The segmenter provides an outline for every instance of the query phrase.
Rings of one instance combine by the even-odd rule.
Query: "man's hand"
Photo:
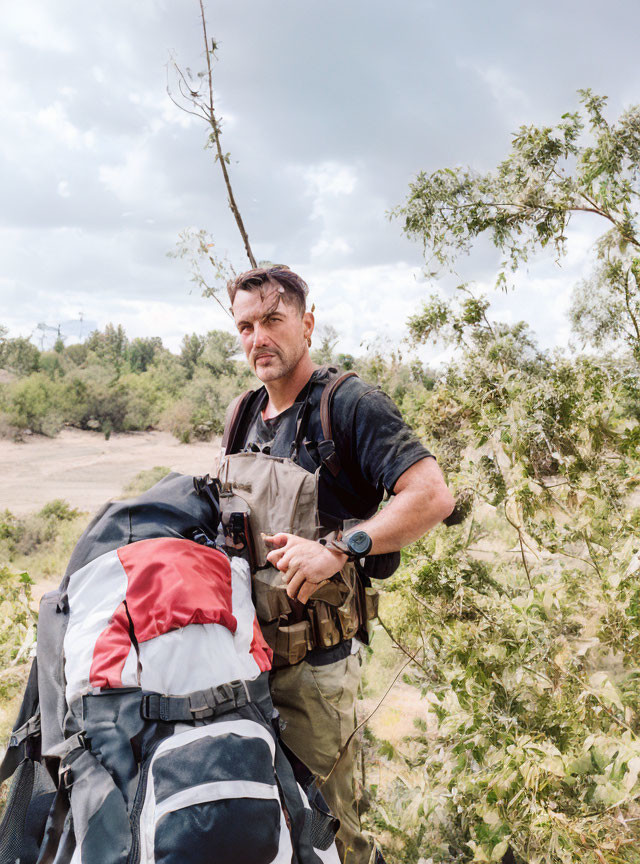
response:
[[[279,533],[271,536],[264,536],[265,542],[276,547],[267,556],[267,560],[283,573],[283,580],[287,585],[287,593],[289,597],[298,599],[301,603],[305,604],[317,588],[341,570],[347,559],[345,554],[328,549],[318,542],[287,533]]]

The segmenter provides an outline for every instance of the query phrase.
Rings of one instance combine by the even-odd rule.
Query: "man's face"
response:
[[[240,290],[236,294],[232,310],[242,345],[250,365],[258,378],[265,383],[284,377],[293,371],[308,349],[307,340],[313,330],[313,317],[309,312],[302,315],[296,305],[283,299],[277,283],[270,282],[263,284],[262,289]]]

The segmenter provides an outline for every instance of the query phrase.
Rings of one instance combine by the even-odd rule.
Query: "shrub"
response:
[[[125,487],[123,497],[133,497],[141,494],[149,489],[170,473],[172,469],[166,466],[154,466],[153,468],[140,471]]]
[[[381,758],[393,761],[396,779],[383,792],[373,818],[377,829],[386,832],[392,862],[499,862],[510,848],[517,862],[559,864],[637,861],[640,777],[640,617],[638,511],[629,495],[640,482],[640,461],[635,439],[636,422],[624,413],[625,370],[618,364],[586,357],[572,359],[540,353],[522,328],[475,321],[462,325],[458,359],[432,389],[404,399],[404,413],[446,466],[454,489],[466,490],[471,509],[462,526],[439,528],[404,552],[403,567],[387,587],[382,616],[398,642],[417,659],[409,678],[422,694],[424,709],[412,738],[381,747]]]
[[[62,426],[63,417],[60,405],[61,386],[59,382],[50,380],[44,373],[34,373],[25,378],[21,378],[9,385],[8,389],[9,403],[9,421],[10,425],[20,430],[30,430],[37,433],[51,436],[56,434]]]
[[[32,554],[38,547],[55,539],[60,531],[61,523],[72,522],[81,515],[79,511],[73,508],[65,501],[61,499],[54,499],[46,504],[39,512],[29,514],[23,517],[17,517],[7,509],[0,517],[0,541],[4,540],[9,555],[16,553],[24,555]]]
[[[31,607],[31,580],[27,573],[15,573],[5,566],[0,566],[0,701],[5,702],[13,697],[25,682],[31,649],[35,643],[35,630],[36,616]],[[0,733],[6,733],[6,727],[11,720],[0,711]]]

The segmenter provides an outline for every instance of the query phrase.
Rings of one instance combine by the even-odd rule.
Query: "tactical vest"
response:
[[[298,663],[314,648],[329,648],[356,636],[362,641],[368,642],[366,623],[377,616],[377,591],[365,585],[358,572],[358,565],[349,562],[331,579],[319,587],[306,605],[288,597],[281,572],[269,564],[266,556],[270,550],[264,542],[263,536],[284,532],[317,541],[336,534],[321,524],[318,505],[318,491],[320,472],[328,470],[336,477],[341,467],[333,441],[331,422],[331,406],[335,390],[355,372],[341,373],[330,367],[328,380],[321,395],[320,410],[323,440],[317,444],[322,461],[316,471],[309,471],[297,462],[298,449],[305,432],[308,397],[298,414],[295,437],[290,458],[277,457],[261,452],[233,452],[239,427],[253,391],[242,394],[230,407],[224,433],[218,474],[221,517],[221,541],[229,554],[240,554],[249,561],[253,578],[254,600],[261,629],[274,654],[274,668]],[[353,523],[340,526],[344,530],[352,527]]]

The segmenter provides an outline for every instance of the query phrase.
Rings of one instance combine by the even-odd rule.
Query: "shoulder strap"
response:
[[[247,390],[235,398],[228,407],[225,419],[225,425],[221,445],[221,452],[223,456],[233,445],[241,418],[244,410],[250,398],[255,391],[251,390]]]
[[[334,393],[344,381],[351,377],[358,377],[356,371],[350,371],[330,378],[325,387],[322,393],[320,405],[320,416],[323,436],[325,440],[333,440],[331,417],[331,410]]]
[[[320,404],[320,417],[323,437],[325,441],[333,441],[333,434],[331,418],[331,413],[334,394],[344,381],[352,377],[358,377],[356,372],[350,371],[340,374],[332,375],[329,379],[322,392]],[[323,460],[323,463],[335,478],[341,470],[341,463],[334,443],[333,448]]]

